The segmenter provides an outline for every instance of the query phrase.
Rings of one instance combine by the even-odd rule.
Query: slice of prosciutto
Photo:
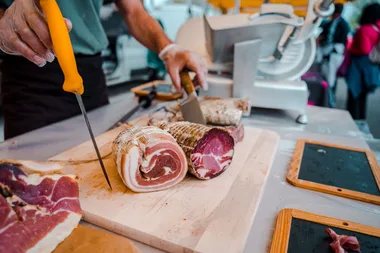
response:
[[[143,127],[132,127],[120,133],[113,143],[113,156],[117,166],[118,172],[125,185],[131,190],[135,192],[150,192],[162,190],[172,187],[182,181],[186,175],[187,171],[187,164],[186,157],[183,151],[172,136],[166,132],[153,126],[147,126]]]
[[[51,252],[56,248],[56,246],[66,238],[78,224],[82,216],[82,212],[79,201],[79,194],[78,185],[74,176],[68,175],[46,175],[32,174],[28,175],[21,169],[13,164],[2,163],[0,166],[0,252],[34,252],[38,253]],[[32,163],[34,170],[37,162]],[[45,166],[42,171],[49,170]],[[54,165],[51,170],[55,170]],[[29,160],[26,164],[30,164]]]
[[[184,151],[186,155],[189,167],[189,172],[200,179],[211,179],[223,173],[229,166],[231,164],[234,152],[234,140],[230,134],[225,130],[218,128],[214,128],[188,122],[176,122],[172,123],[160,122],[155,125],[168,132],[173,136]]]
[[[346,249],[347,250],[353,251],[360,252],[360,245],[357,238],[354,236],[339,235],[333,230],[329,228],[326,228],[325,231],[333,240],[333,241],[330,245],[332,249],[333,249],[335,253],[347,253]]]

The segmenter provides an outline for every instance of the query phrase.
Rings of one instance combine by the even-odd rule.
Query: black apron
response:
[[[4,138],[8,139],[16,136],[59,121],[81,114],[78,103],[74,94],[63,91],[62,87],[64,79],[64,77],[57,60],[52,63],[47,63],[44,67],[40,68],[23,57],[13,56],[6,56],[0,67],[2,73],[1,84],[1,97],[4,120]],[[82,96],[85,107],[89,111],[109,103],[106,83],[104,74],[102,68],[102,60],[100,54],[92,56],[78,55],[76,57],[78,70],[84,81],[84,93]]]

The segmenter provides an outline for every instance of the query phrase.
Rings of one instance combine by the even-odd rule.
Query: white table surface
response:
[[[376,227],[380,227],[380,206],[369,204],[362,202],[294,187],[286,182],[286,176],[290,159],[297,139],[302,138],[327,142],[367,149],[370,147],[380,159],[380,141],[370,140],[366,141],[347,111],[315,107],[308,107],[309,124],[301,126],[294,121],[296,114],[281,111],[261,109],[253,109],[250,117],[244,119],[244,124],[255,127],[270,129],[278,133],[281,137],[280,143],[271,172],[268,178],[246,245],[244,252],[269,252],[270,245],[278,212],[284,208],[294,208]],[[25,159],[41,160],[49,158],[90,139],[82,115],[31,132],[7,141],[0,143],[0,158]],[[130,93],[114,103],[88,113],[95,136],[105,131],[124,115],[136,102]],[[164,252],[146,245],[136,242],[137,247],[144,253],[151,253]],[[145,112],[140,111],[135,117]]]

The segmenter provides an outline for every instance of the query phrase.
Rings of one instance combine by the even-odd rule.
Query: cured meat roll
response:
[[[166,132],[153,126],[147,126],[145,127],[132,127],[121,132],[115,140],[112,148],[113,156],[117,166],[118,172],[125,185],[134,192],[149,192],[163,190],[171,187],[182,181],[186,175],[187,171],[187,163],[185,154],[172,136]]]
[[[214,97],[206,96],[201,98],[200,97],[201,101],[200,103],[204,105],[211,105],[216,104],[223,103],[226,107],[231,108],[239,109],[240,110],[245,114],[249,112],[249,101],[248,99],[234,98],[226,98]]]
[[[249,112],[249,105],[248,100],[244,99],[226,98],[204,97],[200,99],[200,106],[207,123],[211,125],[229,126],[231,125],[235,126],[239,126],[241,119],[243,114]],[[148,123],[149,125],[153,125],[158,122],[162,121],[171,122],[175,122],[184,121],[183,114],[182,116],[181,108],[179,103],[174,103],[164,108],[165,112],[160,112],[153,114]]]
[[[79,201],[79,192],[78,185],[73,176],[67,175],[46,175],[32,174],[28,175],[19,167],[15,164],[8,164],[3,162],[0,166],[0,252],[34,252],[43,253],[52,252],[60,242],[62,242],[77,226],[82,216],[82,212]],[[32,164],[35,171],[37,162],[26,161],[26,164]],[[41,170],[45,173],[49,164],[43,164],[44,168]],[[54,165],[50,170],[55,170]],[[26,167],[25,163],[22,166]]]
[[[155,124],[162,129],[168,131],[173,136],[184,151],[186,155],[188,163],[189,171],[191,173],[199,179],[211,179],[223,173],[229,166],[231,164],[234,152],[234,140],[227,131],[219,128],[214,128],[188,122],[176,122],[172,123],[160,122]]]

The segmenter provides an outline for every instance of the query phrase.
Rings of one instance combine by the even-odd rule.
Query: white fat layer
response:
[[[169,167],[163,166],[165,167],[161,167],[165,170],[165,172],[164,176],[169,174],[173,172]],[[162,176],[158,176],[160,177],[152,178],[148,178],[145,180],[149,181],[152,181],[160,179]]]
[[[81,215],[76,213],[70,213],[67,217],[63,222],[59,224],[43,238],[35,245],[26,252],[29,253],[45,253],[52,252],[56,247],[61,242],[70,235],[72,231],[76,228],[78,224],[81,219]]]
[[[174,172],[171,170],[171,168],[164,166],[163,169],[165,170],[165,174],[163,175],[167,175]]]
[[[63,177],[69,177],[75,180],[75,175],[49,175],[41,176],[38,174],[31,174],[27,176],[20,176],[20,177],[26,184],[31,185],[39,185],[44,179],[49,178],[55,181],[56,181]]]
[[[182,174],[178,174],[178,176],[171,179],[160,185],[156,185],[140,186],[136,179],[136,173],[138,173],[139,167],[138,161],[139,159],[139,151],[137,147],[134,147],[129,150],[128,154],[124,154],[125,158],[124,159],[125,162],[122,168],[124,172],[128,175],[127,178],[123,178],[121,173],[120,175],[124,183],[132,190],[138,192],[149,192],[153,190],[159,190],[164,189],[169,187],[181,177]],[[166,175],[172,172],[171,168],[164,167]],[[160,178],[153,178],[149,180],[156,180]]]
[[[147,173],[152,169],[153,169],[155,164],[149,168],[149,162],[153,157],[157,155],[161,155],[161,152],[167,150],[167,148],[161,148],[163,149],[159,149],[153,152],[147,156],[146,156],[141,165],[144,167],[143,173]],[[151,141],[152,142],[148,142],[147,146],[144,146],[144,149],[140,147],[141,148],[143,153],[145,153],[145,148],[149,148],[154,146],[157,145],[157,142]],[[162,140],[160,140],[160,143],[169,143],[169,144],[173,143],[173,142]],[[163,156],[165,154],[164,152]]]
[[[149,163],[153,156],[161,154],[162,150],[167,150],[167,148],[156,150],[141,160],[140,154],[145,152],[146,149],[162,143],[167,143],[171,145],[176,141],[170,134],[163,130],[153,127],[145,127],[141,129],[130,129],[128,134],[118,137],[120,143],[124,143],[128,142],[129,147],[128,152],[124,153],[119,149],[116,154],[116,158],[117,170],[125,185],[133,191],[138,192],[148,192],[160,190],[168,188],[174,184],[181,178],[183,179],[186,174],[187,163],[185,155],[178,145],[178,150],[173,148],[169,148],[178,154],[178,156],[183,158],[183,168],[181,168],[182,173],[178,174],[178,176],[169,180],[162,184],[142,186],[136,181],[136,174],[140,173],[140,166],[139,162],[141,162],[142,167],[145,167],[141,171],[148,173],[155,164],[150,168]],[[137,141],[139,140],[138,136],[144,134],[149,140],[147,144]],[[156,134],[158,133],[170,137],[171,141],[170,140],[153,137],[151,134]],[[172,172],[167,167],[165,170],[166,175]],[[160,178],[152,178],[149,180],[156,180]],[[124,160],[124,164],[121,163],[122,159]],[[122,177],[124,173],[125,177]]]
[[[32,161],[21,161],[20,163],[26,167],[37,172],[40,171],[40,172],[57,171],[62,170],[62,165],[58,163],[47,163]]]
[[[222,163],[220,163],[220,159],[221,160],[225,157],[232,157],[234,153],[234,150],[232,149],[225,154],[221,156],[216,155],[211,153],[211,154],[194,153],[191,158],[193,162],[193,164],[198,164],[202,165],[205,164],[201,162],[204,157],[212,157],[219,163],[219,167],[223,170],[228,166],[229,166],[232,161],[231,160],[227,160]],[[196,170],[196,171],[201,178],[202,178],[209,179],[204,177],[211,169],[206,169],[203,165]]]
[[[133,146],[129,151],[128,153],[122,155],[126,158],[124,158],[124,164],[118,163],[122,166],[117,167],[121,167],[122,171],[119,171],[119,174],[127,186],[133,185],[138,185],[136,179],[135,175],[139,169],[139,158],[140,152],[139,154],[139,149],[137,146]],[[122,176],[126,174],[126,178]],[[122,157],[123,156],[120,156],[120,161]]]
[[[196,171],[199,175],[200,177],[205,179],[209,179],[209,177],[206,178],[205,176],[209,170],[202,168],[201,168]]]
[[[17,223],[17,221],[13,222],[9,224],[3,228],[0,229],[0,237],[1,235],[4,231],[5,231],[10,227]]]

